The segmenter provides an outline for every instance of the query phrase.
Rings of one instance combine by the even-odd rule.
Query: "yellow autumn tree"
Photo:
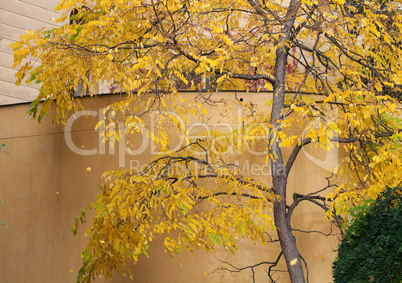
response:
[[[235,249],[237,238],[247,237],[256,242],[264,242],[267,229],[276,230],[292,282],[305,282],[301,259],[290,224],[292,213],[300,202],[309,201],[323,207],[327,218],[339,224],[347,216],[350,209],[376,197],[386,186],[395,187],[401,183],[401,129],[399,95],[402,82],[401,50],[399,43],[402,28],[401,1],[366,0],[357,2],[340,0],[301,0],[279,1],[251,0],[163,0],[140,1],[136,0],[62,0],[55,9],[62,12],[60,29],[28,31],[20,40],[12,45],[16,66],[20,65],[16,82],[41,83],[40,92],[30,113],[41,120],[52,103],[56,109],[54,121],[64,123],[70,112],[82,108],[79,98],[72,95],[81,83],[83,91],[89,93],[99,81],[112,84],[115,92],[125,92],[126,100],[107,106],[104,112],[113,114],[101,125],[106,127],[106,139],[140,131],[148,134],[167,151],[153,160],[140,172],[119,170],[104,173],[101,193],[90,206],[96,213],[88,233],[90,242],[83,254],[83,265],[78,279],[88,283],[100,273],[111,279],[113,270],[124,269],[127,260],[137,261],[140,254],[145,254],[154,234],[164,234],[166,250],[173,254],[184,248],[202,248],[212,252],[217,243],[229,250]],[[267,95],[266,107],[242,118],[242,127],[226,134],[211,132],[207,139],[192,141],[176,152],[169,152],[166,130],[161,125],[158,136],[143,128],[146,116],[156,111],[159,122],[168,120],[185,133],[187,118],[202,120],[205,113],[205,103],[214,103],[213,91],[223,89],[235,90],[232,103],[245,104],[235,93],[240,90],[272,90],[273,96]],[[326,150],[334,146],[343,147],[347,153],[327,187],[307,195],[293,194],[293,201],[286,198],[287,180],[293,164],[303,147],[309,143]],[[266,159],[272,171],[268,181],[257,182],[210,149],[215,139],[224,150],[230,144],[240,150],[258,140],[267,146]],[[185,100],[177,92],[183,86],[199,91],[197,100]],[[74,232],[85,217],[85,210],[77,217]],[[284,148],[290,148],[291,155],[285,161],[282,155]],[[124,134],[119,132],[118,122],[125,122]],[[39,66],[34,66],[31,57],[39,59]],[[170,114],[168,104],[176,111],[175,115]],[[299,133],[287,129],[299,128]],[[204,183],[207,178],[216,182]]]

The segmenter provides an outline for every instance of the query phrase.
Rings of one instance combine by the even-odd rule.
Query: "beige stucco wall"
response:
[[[51,126],[51,118],[45,118],[41,125],[26,114],[30,108],[29,104],[0,107],[0,143],[6,143],[9,153],[0,152],[0,197],[4,202],[0,204],[0,220],[6,223],[10,229],[0,228],[0,282],[10,283],[19,282],[76,282],[76,276],[81,264],[80,254],[85,247],[87,239],[83,236],[84,230],[79,230],[79,236],[73,236],[70,231],[75,217],[83,207],[93,201],[101,183],[100,176],[104,171],[118,168],[122,158],[119,154],[119,144],[112,155],[108,147],[99,146],[99,133],[93,131],[99,117],[78,118],[72,126],[71,137],[75,147],[85,150],[96,149],[98,153],[87,156],[75,153],[66,143],[66,136],[61,126]],[[261,246],[242,241],[240,250],[234,256],[219,247],[213,256],[202,251],[186,252],[172,259],[165,253],[160,238],[152,242],[148,259],[144,257],[134,269],[135,282],[251,282],[251,270],[240,273],[230,273],[218,270],[224,265],[219,260],[227,261],[238,267],[257,263],[261,261],[274,261],[277,255],[278,248],[271,245]],[[336,247],[338,237],[327,237],[317,234],[302,234],[295,232],[301,253],[309,264],[309,282],[331,282],[331,263],[335,256],[333,251]],[[297,159],[289,179],[289,197],[294,189],[301,193],[311,192],[326,186],[325,171],[306,158],[306,154],[302,154]],[[307,202],[297,207],[293,219],[293,227],[304,230],[312,229],[328,232],[330,228],[323,220],[323,212]],[[122,98],[117,95],[106,95],[95,98],[83,98],[86,109],[97,112],[106,105]],[[151,156],[151,149],[148,144],[146,150],[139,156],[124,155],[126,167],[130,166],[130,160],[137,160],[144,165]],[[267,98],[267,94],[249,94],[245,99],[261,105]],[[268,282],[267,278],[264,274],[265,266],[256,268],[257,282]],[[253,162],[259,162],[258,158],[245,154],[231,158]],[[307,152],[321,158],[324,154],[307,147]],[[283,272],[276,272],[282,278],[277,282],[288,282],[287,274]],[[114,282],[132,282],[118,275]],[[216,113],[210,111],[212,117],[210,123],[217,120]],[[140,138],[133,138],[132,143],[139,146]],[[222,93],[217,96],[228,97],[231,93]],[[285,269],[282,260],[277,269]],[[181,95],[191,97],[192,93]],[[105,282],[101,278],[96,282]]]

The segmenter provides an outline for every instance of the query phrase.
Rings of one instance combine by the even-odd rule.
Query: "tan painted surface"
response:
[[[124,163],[119,156],[119,145],[113,155],[107,145],[99,144],[98,134],[93,129],[99,117],[78,118],[72,126],[71,140],[76,148],[84,150],[96,150],[98,154],[85,156],[73,152],[67,145],[63,130],[60,126],[52,127],[50,118],[45,119],[40,125],[26,114],[30,105],[0,106],[0,143],[5,142],[10,151],[8,155],[0,151],[0,199],[5,200],[0,205],[0,219],[11,228],[7,230],[0,227],[0,283],[39,282],[75,282],[77,273],[80,267],[80,254],[87,244],[83,229],[79,230],[79,236],[73,236],[70,230],[76,215],[95,198],[101,183],[100,176],[104,171],[118,168],[120,162],[129,167],[131,159],[144,165],[151,156],[150,146],[139,156],[124,155]],[[271,244],[264,246],[251,244],[243,240],[237,253],[233,255],[218,247],[216,254],[207,254],[203,250],[192,252],[186,251],[172,260],[165,252],[160,237],[152,242],[148,258],[143,257],[134,269],[135,282],[252,282],[250,270],[239,273],[230,273],[221,270],[225,265],[218,260],[227,261],[237,267],[255,264],[261,261],[275,261],[279,249]],[[314,283],[331,282],[331,266],[337,241],[337,237],[327,237],[317,234],[303,234],[295,232],[300,250],[309,264],[309,280]],[[289,179],[289,199],[293,190],[303,193],[315,191],[325,186],[325,173],[302,154],[297,159]],[[328,223],[323,223],[323,212],[310,204],[302,204],[296,209],[293,221],[294,228],[303,230],[312,229],[328,232],[330,228]],[[96,98],[83,98],[86,109],[95,111],[95,115],[104,106],[121,98],[117,96],[103,96]],[[249,160],[250,164],[263,162],[263,158],[244,154],[231,157],[245,163]],[[268,282],[264,272],[266,265],[255,269],[257,275],[256,282]],[[250,99],[257,104],[267,99],[266,94],[249,94],[245,99]],[[213,115],[207,124],[212,125],[221,119],[222,115]],[[280,282],[288,282],[286,273],[277,271],[274,276],[281,276]],[[321,158],[323,153],[307,147],[309,153]],[[118,274],[113,282],[132,282]],[[135,146],[140,146],[140,137],[130,140]],[[276,269],[284,270],[284,265],[282,260]],[[220,96],[229,96],[232,94],[224,93]],[[91,167],[91,171],[87,171],[86,167]],[[268,179],[260,175],[261,180]],[[95,282],[106,282],[100,279]],[[210,113],[216,113],[211,108]],[[272,235],[275,239],[275,231]]]

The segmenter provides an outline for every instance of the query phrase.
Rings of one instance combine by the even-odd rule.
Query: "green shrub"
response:
[[[402,196],[401,188],[387,188],[376,200],[369,205],[360,209],[354,221],[348,229],[345,237],[339,245],[338,255],[333,265],[333,274],[335,282],[343,283],[346,282],[402,282],[402,204],[401,200]]]

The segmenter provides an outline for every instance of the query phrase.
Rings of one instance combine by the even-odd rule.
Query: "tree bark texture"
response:
[[[295,238],[291,230],[290,221],[287,217],[286,202],[286,194],[288,173],[285,168],[279,143],[278,134],[280,130],[280,123],[282,112],[284,108],[285,86],[287,58],[289,50],[289,46],[285,44],[291,35],[291,29],[295,22],[295,18],[300,5],[299,1],[292,0],[289,5],[281,35],[278,42],[278,47],[276,51],[275,74],[276,82],[274,86],[273,99],[273,103],[271,113],[271,121],[272,129],[269,148],[271,159],[271,166],[273,181],[273,189],[277,196],[274,205],[274,219],[278,236],[290,277],[292,283],[304,283],[305,281],[299,252],[297,247]]]

